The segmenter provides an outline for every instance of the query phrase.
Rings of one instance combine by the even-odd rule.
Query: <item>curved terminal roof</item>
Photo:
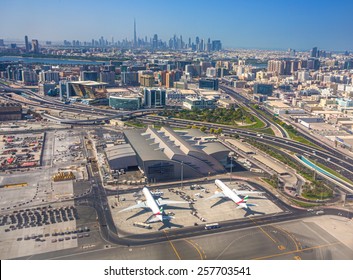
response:
[[[127,138],[129,143],[131,143],[131,145],[135,151],[143,161],[156,160],[164,160],[168,161],[170,160],[159,148],[158,144],[155,144],[153,140],[147,135],[140,130],[127,130],[123,132]]]
[[[222,144],[218,142],[208,142],[210,143],[205,143],[201,145],[204,146],[202,149],[206,154],[210,155],[221,152],[228,153],[231,151]]]

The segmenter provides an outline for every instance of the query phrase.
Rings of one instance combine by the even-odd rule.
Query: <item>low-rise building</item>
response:
[[[261,94],[268,95],[272,95],[273,89],[273,85],[271,84],[264,84],[256,83],[254,84],[253,93],[256,94]]]
[[[171,90],[167,92],[167,99],[180,100],[186,100],[184,99],[188,96],[191,96],[196,97],[197,95],[197,93],[193,90]]]
[[[217,103],[218,103],[219,106],[224,108],[229,109],[237,107],[235,101],[234,101],[230,99],[219,99]]]
[[[0,102],[0,121],[4,121],[21,120],[22,116],[22,105],[18,103],[10,102]]]
[[[200,79],[199,82],[199,88],[201,89],[218,90],[218,79],[215,79],[208,78],[204,79]]]
[[[109,106],[115,109],[128,110],[137,110],[141,108],[142,106],[142,98],[139,96],[134,95],[131,95],[127,96],[110,96],[109,99]]]
[[[183,107],[190,110],[197,109],[213,109],[216,107],[216,103],[215,99],[208,99],[200,97],[186,97],[184,102],[183,103]]]

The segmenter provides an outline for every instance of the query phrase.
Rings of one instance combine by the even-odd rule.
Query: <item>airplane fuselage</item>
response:
[[[216,185],[222,190],[223,194],[233,201],[235,203],[238,205],[244,207],[242,208],[247,208],[246,204],[242,198],[241,198],[227,186],[220,180],[216,179],[215,182]]]
[[[161,221],[163,220],[163,216],[157,203],[148,189],[149,188],[144,187],[142,190],[143,193],[146,199],[146,203],[147,205],[151,210],[154,215]]]

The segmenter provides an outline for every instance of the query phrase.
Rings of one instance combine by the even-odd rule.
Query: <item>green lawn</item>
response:
[[[252,129],[255,131],[260,132],[258,133],[263,133],[271,135],[275,135],[275,134],[272,129],[268,127],[269,128]]]
[[[274,184],[276,183],[271,180],[267,178],[262,178],[262,180],[266,182],[270,185],[275,188],[276,188],[278,187]]]
[[[301,207],[306,208],[312,208],[316,206],[318,206],[318,204],[314,204],[310,203],[297,200],[293,199],[290,199],[293,203]]]
[[[189,120],[219,124],[230,125],[235,127],[244,128],[264,128],[265,124],[245,108],[241,107],[235,109],[227,109],[223,108],[207,109],[181,110],[177,111],[173,110],[165,110],[158,115],[167,117],[171,117]],[[243,123],[245,125],[239,125],[239,123]]]
[[[130,121],[126,121],[124,124],[131,127],[140,128],[144,128],[148,126],[146,124]]]
[[[311,146],[317,149],[321,149],[322,151],[322,148],[316,145],[307,139],[299,135],[297,135],[297,130],[291,125],[287,125],[282,121],[279,119],[275,117],[273,117],[272,121],[276,122],[279,125],[285,130],[286,130],[288,134],[291,139],[299,142],[303,144]]]

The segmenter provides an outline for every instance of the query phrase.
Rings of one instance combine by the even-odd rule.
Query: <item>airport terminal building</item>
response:
[[[128,130],[124,132],[126,141],[135,153],[137,164],[149,181],[154,181],[175,180],[183,178],[198,178],[225,172],[224,166],[227,162],[227,158],[230,150],[220,143],[214,141],[210,142],[201,140],[207,138],[207,135],[195,129],[186,130],[177,132],[168,127],[163,127],[159,130],[149,126],[146,131],[140,130]],[[119,160],[124,161],[124,156],[118,156]],[[131,153],[129,153],[130,160],[131,162]]]

